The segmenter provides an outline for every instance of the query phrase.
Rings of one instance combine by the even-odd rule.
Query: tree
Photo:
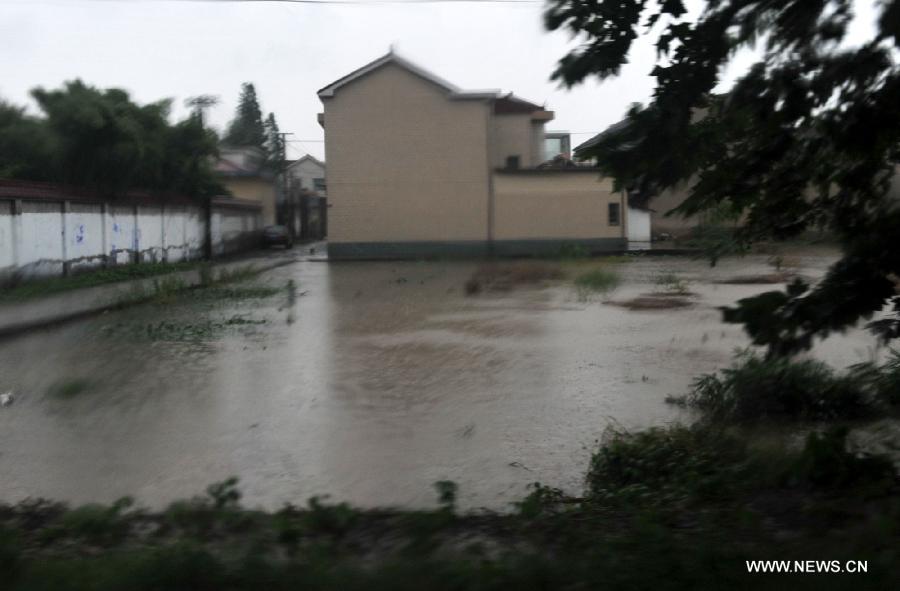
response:
[[[0,178],[29,178],[33,180],[48,180],[54,176],[54,160],[51,138],[39,119],[26,115],[24,109],[0,100]]]
[[[552,77],[570,87],[594,75],[602,80],[619,74],[635,38],[656,32],[657,62],[651,73],[657,80],[651,105],[630,111],[627,125],[584,154],[596,157],[620,187],[638,186],[648,195],[687,179],[694,181],[690,195],[677,211],[688,216],[714,207],[729,209],[745,221],[732,238],[743,247],[764,239],[787,239],[813,228],[829,229],[839,239],[844,255],[815,287],[798,279],[783,292],[771,292],[741,301],[725,313],[726,321],[741,322],[756,343],[768,346],[770,354],[790,354],[810,347],[814,339],[846,328],[891,304],[893,315],[868,325],[882,340],[900,337],[900,302],[894,282],[900,275],[900,250],[892,244],[900,232],[900,211],[888,192],[900,157],[900,72],[893,58],[900,47],[900,0],[883,0],[878,24],[865,42],[852,46],[844,40],[853,15],[852,0],[708,0],[699,17],[689,20],[682,0],[552,0],[544,15],[548,29],[568,29],[584,42],[561,59]],[[760,57],[724,96],[712,96],[725,67],[740,49],[758,47]]]
[[[280,132],[274,113],[270,113],[265,121],[266,141],[265,145],[267,156],[266,164],[273,172],[281,172],[286,156],[286,148],[284,138]]]
[[[230,123],[224,138],[225,143],[232,146],[253,146],[265,150],[266,136],[266,131],[263,123],[261,111],[253,83],[246,82],[242,86],[242,90],[234,119]]]
[[[75,79],[56,90],[34,89],[32,94],[43,113],[43,118],[27,116],[22,109],[0,102],[0,177],[60,182],[92,189],[113,197],[123,191],[134,188],[162,192],[177,192],[198,198],[224,191],[215,178],[210,160],[217,154],[217,139],[214,133],[204,128],[196,114],[173,126],[169,121],[170,100],[141,105],[132,101],[127,92],[119,89],[100,90]]]

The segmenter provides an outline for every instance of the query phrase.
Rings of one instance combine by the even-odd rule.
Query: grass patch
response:
[[[603,268],[598,268],[580,274],[575,277],[574,282],[578,298],[583,301],[596,294],[605,295],[614,290],[621,282],[620,276],[615,270]]]
[[[564,275],[560,265],[536,261],[523,261],[507,263],[491,263],[480,266],[464,285],[465,292],[470,296],[485,291],[509,291],[518,286],[527,285],[535,285],[548,281],[561,279]]]
[[[118,265],[107,268],[78,273],[68,277],[57,277],[23,282],[0,290],[0,302],[11,302],[20,301],[32,298],[43,297],[74,290],[118,282],[152,277],[177,272],[190,270],[198,267],[199,262],[178,262],[174,263],[146,263],[126,265]]]
[[[49,397],[60,399],[71,399],[83,394],[89,390],[91,386],[91,381],[81,378],[77,378],[56,382],[49,388],[47,393]]]

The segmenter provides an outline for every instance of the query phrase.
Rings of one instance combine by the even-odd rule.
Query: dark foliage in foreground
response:
[[[767,588],[778,582],[797,589],[882,588],[900,575],[894,552],[900,537],[900,511],[894,467],[884,458],[859,456],[846,451],[844,430],[813,433],[802,450],[760,449],[720,429],[679,427],[632,433],[611,433],[590,462],[585,497],[576,499],[539,484],[513,514],[456,514],[456,486],[449,482],[436,483],[440,508],[426,511],[362,510],[313,498],[305,508],[289,505],[274,513],[243,509],[234,479],[209,487],[206,496],[176,503],[160,514],[141,511],[127,498],[111,506],[91,505],[73,509],[40,500],[0,509],[0,585],[9,590],[36,590],[326,589],[457,590],[628,588],[679,589],[718,588]],[[868,560],[867,575],[749,575],[745,559],[811,559]]]
[[[895,351],[881,367],[872,363],[856,364],[843,373],[836,372],[826,364],[812,359],[795,361],[781,358],[765,359],[751,354],[741,356],[732,367],[717,373],[703,375],[695,380],[689,395],[669,397],[668,402],[690,406],[699,409],[707,420],[717,423],[749,423],[775,421],[822,421],[856,419],[894,413],[900,406],[900,354]]]
[[[812,339],[838,331],[870,317],[888,304],[894,313],[869,325],[881,339],[900,337],[900,300],[893,279],[900,275],[900,252],[891,245],[900,231],[900,209],[889,191],[900,156],[900,70],[894,57],[900,45],[900,0],[879,2],[880,16],[869,38],[843,44],[854,15],[852,0],[710,0],[695,19],[688,14],[683,0],[551,0],[545,14],[546,27],[575,33],[583,42],[560,60],[553,77],[570,86],[593,76],[604,79],[618,75],[636,38],[654,35],[659,60],[650,74],[657,79],[653,100],[647,108],[633,107],[625,123],[614,128],[580,156],[597,158],[604,172],[615,177],[618,186],[646,199],[687,180],[693,183],[690,196],[675,213],[689,215],[711,211],[724,212],[743,222],[732,237],[740,250],[759,240],[793,238],[813,229],[827,230],[839,239],[845,255],[814,288],[799,280],[785,292],[772,292],[742,301],[726,318],[744,325],[757,344],[768,345],[772,354],[788,354],[811,347]],[[711,95],[738,51],[750,47],[760,49],[760,57],[725,96]]]

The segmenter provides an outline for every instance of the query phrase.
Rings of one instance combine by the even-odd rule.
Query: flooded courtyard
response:
[[[435,480],[457,481],[461,506],[507,509],[534,481],[578,492],[591,448],[609,427],[631,429],[691,419],[689,412],[665,403],[666,395],[684,393],[695,376],[727,366],[747,341],[739,326],[721,324],[719,307],[778,286],[719,283],[735,276],[772,273],[766,256],[725,260],[712,269],[703,261],[677,257],[636,257],[612,264],[623,281],[610,295],[584,298],[567,280],[467,296],[463,286],[480,264],[474,262],[296,263],[268,271],[217,297],[203,297],[202,291],[0,341],[0,391],[15,390],[16,403],[0,410],[0,501],[43,496],[76,503],[113,500],[127,494],[154,508],[202,492],[208,484],[237,475],[247,505],[272,508],[320,495],[362,506],[433,507]],[[692,293],[689,306],[676,309],[632,310],[613,304],[659,290],[660,277],[674,274]],[[820,344],[815,354],[838,367],[872,358],[872,340],[858,331]],[[808,277],[820,276],[834,256],[826,250],[797,255],[797,271]]]

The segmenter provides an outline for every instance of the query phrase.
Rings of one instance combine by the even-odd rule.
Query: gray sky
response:
[[[555,63],[572,44],[566,33],[543,31],[541,3],[350,4],[346,5],[251,2],[120,0],[0,0],[0,97],[19,104],[30,104],[28,93],[34,86],[54,87],[77,77],[95,86],[125,88],[141,103],[170,97],[176,100],[175,116],[184,116],[183,99],[196,94],[216,94],[222,102],[210,112],[210,122],[221,130],[233,115],[242,81],[254,82],[264,111],[275,113],[282,131],[294,132],[288,155],[294,159],[307,152],[321,158],[324,154],[323,133],[315,118],[321,107],[316,90],[385,53],[392,43],[399,54],[466,89],[500,88],[539,103],[545,101],[557,116],[547,129],[571,131],[575,145],[620,119],[631,102],[646,102],[651,94],[653,79],[647,76],[655,55],[649,41],[638,42],[621,77],[601,85],[590,81],[569,91],[548,80]],[[871,0],[859,0],[857,35],[865,35],[874,16]],[[729,73],[732,79],[749,60],[743,58]],[[702,0],[692,0],[691,6],[696,12]]]

